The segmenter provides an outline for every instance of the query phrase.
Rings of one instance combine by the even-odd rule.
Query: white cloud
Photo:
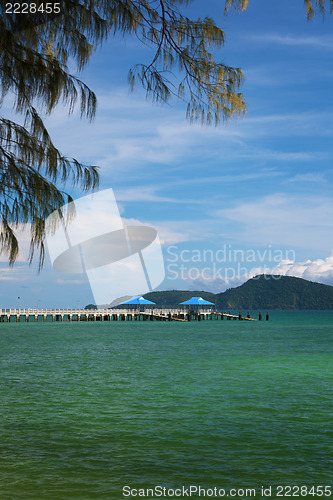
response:
[[[273,34],[266,34],[253,36],[250,39],[258,41],[261,43],[271,43],[296,47],[298,46],[303,47],[309,47],[322,48],[330,50],[333,50],[333,36],[301,36],[299,37],[287,35]]]
[[[238,230],[235,234],[237,241],[251,243],[256,245],[265,244],[273,244],[298,248],[309,248],[329,252],[333,245],[333,200],[330,198],[299,195],[295,196],[281,193],[276,193],[244,202],[239,202],[233,207],[216,211],[212,215],[221,219],[221,224],[229,222],[235,224]]]
[[[76,285],[86,285],[86,279],[58,279],[57,278],[56,283],[63,285],[75,284]]]
[[[308,260],[300,262],[288,259],[283,260],[273,267],[260,267],[253,268],[243,280],[244,281],[257,275],[262,274],[272,274],[277,275],[298,277],[310,281],[333,285],[333,252],[325,259]]]
[[[113,89],[98,95],[99,105],[96,117],[92,123],[86,120],[80,120],[77,112],[70,117],[62,107],[57,108],[46,121],[55,143],[66,155],[75,157],[81,161],[100,165],[101,184],[115,187],[119,184],[125,190],[125,182],[129,185],[142,181],[156,179],[156,169],[159,169],[161,186],[174,170],[176,181],[199,183],[198,177],[205,178],[207,182],[227,182],[235,180],[235,176],[229,175],[231,164],[242,163],[243,173],[237,172],[237,182],[243,180],[251,180],[258,176],[258,172],[249,169],[246,163],[260,162],[262,166],[273,162],[296,163],[324,160],[329,157],[328,153],[320,151],[294,149],[286,151],[274,145],[267,147],[267,142],[259,140],[268,136],[285,137],[285,135],[299,137],[333,135],[330,112],[281,113],[262,115],[255,115],[249,112],[245,119],[230,121],[227,126],[213,127],[202,127],[197,124],[189,124],[185,119],[182,107],[176,106],[172,108],[153,104],[145,101],[143,94],[129,94],[126,87]],[[224,165],[225,176],[216,176],[216,165]],[[148,193],[151,202],[153,193]],[[203,166],[200,173],[199,165]]]
[[[308,260],[303,262],[287,261],[282,261],[275,267],[271,271],[272,274],[277,274],[289,276],[294,276],[306,279],[312,281],[316,281],[324,283],[333,284],[333,251],[326,259]]]
[[[166,246],[187,241],[189,241],[191,236],[185,231],[177,231],[177,230],[172,223],[165,223],[161,222],[157,223],[150,221],[144,220],[140,220],[133,218],[126,218],[122,218],[124,225],[128,226],[133,225],[137,226],[144,225],[148,225],[154,228],[157,232],[162,246]]]
[[[21,281],[20,269],[16,268],[9,267],[3,268],[5,267],[0,267],[0,282],[3,281],[10,281],[14,282]]]
[[[236,267],[221,268],[218,275],[214,276],[213,270],[189,269],[183,272],[182,278],[186,284],[187,288],[194,290],[205,290],[217,293],[224,291],[229,288],[233,288],[239,286],[248,280],[258,275],[265,274],[270,274],[303,278],[310,281],[333,285],[333,252],[326,259],[308,260],[302,262],[298,262],[294,260],[283,260],[273,267],[261,266],[251,268],[247,270],[243,267],[241,273],[238,272]],[[198,279],[193,279],[193,270],[198,274]]]
[[[168,170],[175,167],[175,162],[181,162],[183,170],[188,168],[192,160],[197,162],[201,159],[205,164],[222,157],[224,163],[229,160],[246,159],[290,161],[295,162],[326,158],[328,156],[318,151],[286,151],[258,146],[258,138],[268,136],[312,136],[332,135],[331,116],[329,112],[280,113],[255,116],[249,112],[243,120],[230,121],[227,126],[213,127],[202,127],[198,124],[190,124],[185,120],[183,110],[178,105],[172,108],[153,104],[146,102],[143,95],[130,94],[123,87],[98,95],[99,105],[96,117],[92,123],[79,119],[78,114],[69,117],[60,107],[46,121],[56,144],[68,155],[77,157],[82,161],[91,162],[102,167],[101,171],[102,177],[111,175],[115,177],[129,173],[131,176],[128,181],[155,175],[157,165],[168,165]]]
[[[310,183],[320,183],[327,182],[323,173],[306,173],[304,174],[298,174],[288,179],[287,178],[287,182],[303,183],[303,182]]]
[[[31,235],[30,230],[30,226],[28,223],[27,225],[19,224],[15,232],[19,245],[19,253],[17,257],[16,262],[28,262]],[[0,255],[0,262],[4,263],[8,263],[8,255],[3,251]]]
[[[179,203],[183,200],[179,200],[159,195],[157,193],[159,186],[140,186],[136,187],[119,189],[114,190],[117,201],[123,202],[128,201],[135,202],[133,201],[150,202],[162,202],[175,203]]]

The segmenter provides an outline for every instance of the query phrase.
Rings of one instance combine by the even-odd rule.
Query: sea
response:
[[[0,500],[121,500],[127,498],[328,498],[333,496],[333,311],[270,311],[270,321],[254,322],[241,321],[161,322],[0,323],[0,376],[1,386],[0,409]]]

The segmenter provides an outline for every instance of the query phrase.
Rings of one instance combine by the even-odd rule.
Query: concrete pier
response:
[[[58,322],[119,321],[176,321],[180,322],[189,321],[204,321],[211,320],[220,321],[225,318],[228,320],[235,320],[258,321],[257,319],[251,318],[249,313],[244,317],[241,312],[236,315],[230,313],[217,311],[188,311],[176,309],[172,310],[164,309],[155,309],[142,311],[119,309],[99,309],[95,310],[77,309],[0,309],[0,323],[19,322]],[[259,320],[263,318],[260,312]],[[265,319],[268,320],[268,312]]]

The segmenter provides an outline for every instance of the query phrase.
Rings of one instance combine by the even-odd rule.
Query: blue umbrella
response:
[[[192,298],[188,300],[181,303],[179,304],[182,305],[216,305],[206,300],[201,297],[192,297]]]
[[[148,300],[141,296],[134,296],[136,297],[132,297],[131,299],[120,304],[118,305],[155,305],[155,303]]]

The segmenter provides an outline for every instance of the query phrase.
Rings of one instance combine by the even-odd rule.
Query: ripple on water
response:
[[[0,497],[6,499],[122,499],[121,487],[127,483],[135,487],[163,484],[173,487],[190,483],[215,487],[259,487],[264,484],[329,484],[333,463],[331,446],[333,413],[332,312],[319,320],[308,313],[306,323],[301,316],[273,313],[269,323],[219,322],[203,322],[196,324],[153,323],[145,324],[18,324],[1,325],[1,444],[2,452]]]

